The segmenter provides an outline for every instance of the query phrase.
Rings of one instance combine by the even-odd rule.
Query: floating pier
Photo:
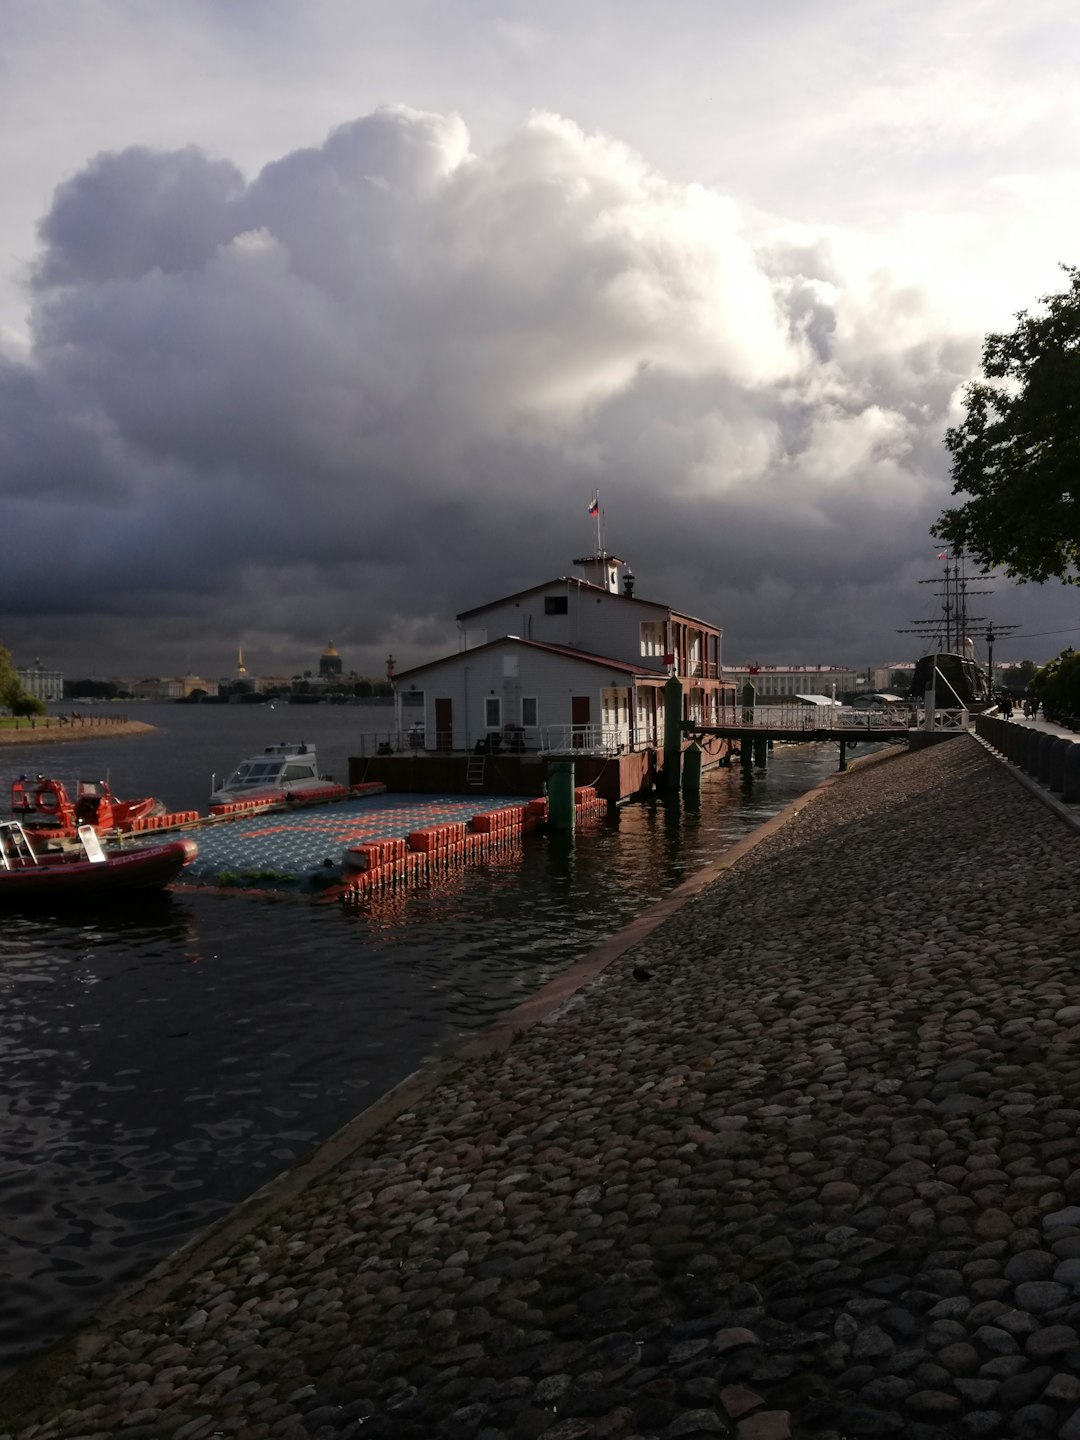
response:
[[[498,797],[380,795],[309,808],[276,808],[273,812],[241,813],[199,829],[199,855],[184,873],[182,887],[192,886],[331,894],[357,899],[372,891],[426,883],[432,874],[452,866],[476,863],[520,845],[524,834],[547,824],[547,800],[540,798],[517,804]],[[578,817],[606,813],[607,803],[590,787],[580,787],[573,796]]]

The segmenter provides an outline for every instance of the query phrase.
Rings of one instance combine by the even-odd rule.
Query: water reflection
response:
[[[0,1229],[8,1280],[0,1297],[0,1368],[61,1334],[133,1275],[302,1155],[420,1064],[524,997],[836,766],[835,747],[803,747],[776,754],[767,772],[710,771],[698,802],[662,797],[589,821],[572,837],[537,838],[481,868],[449,872],[428,891],[375,897],[360,907],[189,891],[153,896],[119,914],[9,916],[0,932]]]

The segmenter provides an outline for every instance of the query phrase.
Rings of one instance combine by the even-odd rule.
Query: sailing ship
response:
[[[927,691],[933,691],[937,707],[976,710],[985,709],[993,700],[992,665],[992,646],[995,636],[1017,627],[1009,625],[995,627],[985,617],[969,614],[968,597],[993,593],[987,589],[971,589],[964,553],[943,552],[936,557],[945,562],[943,574],[919,582],[938,587],[935,594],[941,605],[938,613],[933,619],[914,621],[912,627],[897,633],[919,635],[925,643],[925,651],[915,664],[910,691],[911,698],[922,700]],[[989,663],[985,667],[977,660],[972,629],[984,621],[987,625],[985,635],[989,648]]]

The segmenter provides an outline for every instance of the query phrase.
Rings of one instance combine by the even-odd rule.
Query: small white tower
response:
[[[619,593],[619,567],[626,564],[624,560],[605,551],[599,550],[590,556],[576,558],[573,563],[579,568],[582,578],[588,582],[612,593]]]

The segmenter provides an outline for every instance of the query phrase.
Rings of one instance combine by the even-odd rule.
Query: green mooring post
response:
[[[838,768],[840,772],[846,772],[847,768],[847,757],[846,750],[847,742],[845,738],[841,738],[839,742],[839,764]]]
[[[573,833],[575,826],[574,786],[575,774],[573,762],[556,762],[550,765],[547,781],[548,815],[548,826],[551,830],[569,834]]]
[[[768,746],[768,741],[766,736],[760,735],[756,735],[753,742],[754,763],[757,768],[766,768],[767,764]]]
[[[683,693],[682,686],[677,676],[673,675],[664,684],[664,749],[663,788],[669,794],[675,794],[679,791],[681,778],[682,718]]]
[[[688,797],[696,797],[700,795],[703,753],[700,745],[693,743],[687,748],[682,757],[683,768],[682,787],[684,795]]]

